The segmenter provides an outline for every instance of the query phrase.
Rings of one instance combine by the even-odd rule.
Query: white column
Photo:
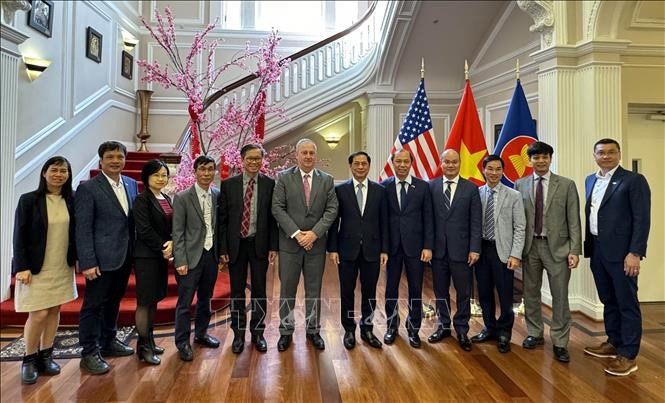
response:
[[[18,114],[17,106],[19,67],[21,63],[21,56],[18,49],[18,45],[25,41],[28,37],[2,22],[0,26],[1,31],[0,48],[0,97],[1,101],[0,106],[0,134],[0,235],[0,268],[1,300],[3,301],[9,298],[11,274],[12,244],[14,201],[14,182],[16,137]]]
[[[362,143],[367,145],[367,152],[373,159],[369,177],[376,180],[384,165],[392,147],[395,139],[396,134],[394,128],[394,103],[392,94],[368,94],[369,98],[369,102],[367,108],[367,125],[366,134]]]
[[[621,66],[616,60],[608,59],[603,60],[605,54],[578,50],[572,58],[569,49],[564,50],[565,56],[561,55],[558,49],[554,48],[532,55],[541,64],[538,75],[539,91],[539,138],[554,147],[555,151],[553,158],[552,171],[567,177],[575,181],[580,199],[580,213],[583,229],[585,224],[584,209],[585,198],[584,181],[586,176],[597,169],[593,160],[592,153],[593,144],[600,138],[611,137],[621,142]],[[602,319],[603,307],[598,298],[588,259],[581,258],[579,267],[573,271],[569,288],[569,299],[571,310],[581,312],[595,319]],[[543,282],[543,303],[552,304],[546,277]]]

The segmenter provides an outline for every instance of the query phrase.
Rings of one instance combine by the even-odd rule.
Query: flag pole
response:
[[[516,59],[516,79],[519,80],[520,78],[520,70],[519,59]]]
[[[467,80],[469,79],[468,64],[467,60],[465,58],[464,64],[464,68],[465,80]]]
[[[421,60],[421,69],[420,71],[421,75],[421,79],[424,79],[425,74],[425,70],[424,57],[422,57]]]

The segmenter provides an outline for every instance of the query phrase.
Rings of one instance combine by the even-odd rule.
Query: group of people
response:
[[[331,176],[317,168],[316,143],[302,138],[296,145],[297,165],[279,173],[275,180],[262,174],[264,151],[260,145],[248,144],[241,149],[242,173],[221,182],[219,190],[212,186],[217,166],[212,158],[200,155],[192,164],[196,183],[172,199],[162,192],[168,181],[169,168],[158,159],[147,162],[140,175],[146,189],[139,195],[136,181],[121,174],[127,150],[120,142],[108,141],[99,146],[101,174],[79,185],[74,198],[70,163],[63,157],[53,157],[43,165],[38,190],[22,195],[16,211],[13,270],[16,276],[16,311],[30,312],[25,328],[26,352],[21,371],[23,383],[34,383],[40,374],[56,375],[61,370],[52,357],[53,339],[58,326],[60,305],[77,298],[73,266],[77,265],[87,282],[80,317],[81,368],[94,375],[111,370],[104,357],[132,355],[135,350],[115,336],[118,311],[133,265],[136,274],[138,357],[149,364],[159,364],[164,349],[154,343],[153,318],[158,302],[166,296],[169,261],[175,266],[178,294],[175,322],[175,343],[182,361],[192,361],[190,305],[197,294],[193,343],[214,349],[220,342],[207,333],[211,316],[210,304],[220,263],[228,264],[231,284],[232,352],[243,352],[247,328],[256,351],[268,351],[264,333],[267,309],[266,276],[269,267],[279,258],[280,299],[278,351],[286,351],[292,343],[295,326],[295,299],[301,275],[304,283],[306,339],[318,350],[326,349],[320,333],[321,289],[326,257],[338,268],[344,347],[355,348],[357,326],[364,344],[382,349],[382,343],[372,330],[379,273],[385,266],[386,345],[396,342],[399,327],[398,292],[403,269],[408,281],[408,315],[405,321],[409,345],[421,348],[422,290],[425,265],[430,264],[439,325],[426,341],[434,344],[455,333],[461,349],[471,352],[472,344],[493,340],[502,354],[510,351],[513,322],[513,272],[522,267],[527,332],[522,346],[529,350],[545,343],[540,294],[543,271],[547,273],[552,299],[551,337],[555,359],[565,363],[571,359],[567,349],[571,324],[567,285],[582,252],[588,257],[604,311],[607,342],[583,350],[589,355],[612,359],[604,371],[617,376],[635,372],[641,336],[641,317],[636,285],[641,259],[645,257],[650,223],[650,189],[644,177],[620,167],[620,144],[612,139],[599,140],[592,151],[599,170],[586,179],[586,234],[583,246],[579,202],[574,181],[550,172],[554,148],[543,142],[535,142],[526,150],[534,173],[517,181],[514,190],[502,183],[504,160],[491,154],[482,161],[486,184],[480,188],[460,176],[460,155],[454,150],[445,150],[441,156],[443,176],[427,182],[410,175],[415,158],[407,149],[397,150],[391,157],[395,175],[380,184],[368,179],[372,158],[364,151],[353,152],[347,160],[353,177],[337,186]],[[484,323],[483,330],[469,338],[470,298],[474,271]],[[248,271],[251,282],[251,319],[247,327],[246,294]],[[356,321],[354,302],[358,276],[361,296],[360,319]],[[452,316],[449,291],[451,280],[456,293],[456,310]],[[495,291],[498,297],[499,314],[496,318]]]

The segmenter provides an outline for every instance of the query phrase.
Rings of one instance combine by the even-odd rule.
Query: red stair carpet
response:
[[[157,325],[171,324],[174,322],[177,297],[177,286],[174,267],[170,266],[169,272],[167,297],[158,304],[157,310],[154,320]],[[85,290],[85,279],[81,274],[77,274],[76,281],[79,298],[61,307],[61,314],[60,325],[79,325],[79,313]],[[121,326],[133,325],[136,306],[135,278],[133,272],[130,277],[125,296],[121,302],[118,323]],[[211,303],[213,312],[227,307],[230,301],[230,283],[228,271],[221,271],[218,276]],[[148,153],[128,152],[124,174],[139,181],[139,190],[142,191],[143,185],[140,181],[140,172],[145,162],[151,159],[159,158],[160,153]],[[14,302],[12,298],[0,304],[0,326],[23,326],[27,318],[27,313],[15,313],[14,308]],[[89,172],[92,178],[100,172],[97,168]],[[13,295],[14,282],[12,278],[11,295]],[[195,297],[192,307],[192,312],[196,303]]]

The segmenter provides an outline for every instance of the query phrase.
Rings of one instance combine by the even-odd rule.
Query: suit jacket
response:
[[[13,239],[13,256],[12,273],[15,274],[20,271],[30,270],[32,274],[38,274],[41,270],[44,260],[48,227],[48,219],[45,195],[40,195],[36,190],[22,195],[19,200],[15,213],[15,219]],[[67,262],[69,266],[74,266],[76,260],[74,200],[66,200],[67,209],[69,214],[69,242],[67,254]]]
[[[434,258],[442,259],[447,256],[451,261],[460,262],[467,262],[469,252],[481,253],[482,209],[477,186],[471,182],[460,177],[455,191],[450,209],[446,211],[444,206],[443,177],[439,177],[431,181],[429,185],[432,198],[434,217],[434,224],[435,240],[433,252]]]
[[[171,239],[170,223],[158,200],[150,190],[146,190],[138,195],[134,203],[133,212],[137,235],[134,250],[134,257],[147,258],[158,258],[163,259],[162,251],[163,249],[163,244]],[[172,206],[170,198],[166,195],[162,194],[170,205]]]
[[[243,173],[222,182],[220,191],[218,215],[218,220],[220,255],[229,255],[231,264],[236,262],[238,256],[245,190],[243,186]],[[275,182],[272,178],[259,174],[256,183],[257,192],[256,197],[256,230],[254,243],[257,256],[266,258],[269,251],[278,251],[278,231],[276,222],[271,211],[271,206]]]
[[[497,252],[499,259],[506,264],[510,256],[521,259],[524,245],[526,221],[523,203],[519,192],[500,183],[494,188],[497,192],[494,210],[494,235]],[[479,188],[479,193],[482,205],[482,223],[485,223],[485,215],[487,199],[489,192],[489,185],[484,185]]]
[[[626,170],[619,166],[613,175],[603,197],[598,213],[598,237],[603,246],[603,256],[610,261],[619,262],[623,261],[628,253],[634,253],[642,257],[646,256],[647,243],[650,227],[650,188],[643,175]],[[585,213],[586,221],[586,233],[584,245],[584,257],[592,257],[594,242],[590,232],[589,217],[591,210],[591,199],[592,191],[596,181],[596,174],[587,176],[585,183],[586,197]]]
[[[127,256],[131,254],[135,238],[135,232],[134,221],[132,212],[133,204],[138,192],[137,182],[130,178],[122,175],[129,208],[127,216],[123,209],[106,177],[101,173],[93,178],[79,185],[75,199],[76,233],[76,242],[80,269],[84,270],[97,266],[103,271],[110,271],[118,269],[123,266]]]
[[[581,255],[581,230],[579,200],[575,184],[572,180],[552,173],[550,179],[543,215],[544,226],[547,230],[547,243],[554,260],[558,262],[566,260],[569,254]],[[535,214],[534,180],[532,175],[519,179],[515,184],[515,189],[520,192],[525,209],[526,220],[525,245],[523,252],[523,257],[528,254],[533,243]]]
[[[328,252],[338,252],[341,260],[355,261],[362,252],[365,261],[374,262],[379,261],[380,253],[388,253],[387,214],[385,191],[384,187],[368,179],[366,202],[363,214],[361,214],[356,197],[353,180],[351,179],[336,186],[335,190],[338,202],[338,214],[328,233]]]
[[[317,239],[309,253],[325,253],[327,232],[337,216],[338,204],[332,176],[317,169],[312,170],[312,179],[310,193],[310,205],[306,206],[302,177],[298,167],[291,167],[279,173],[275,186],[272,203],[272,212],[279,226],[279,247],[281,251],[295,253],[302,249],[294,238],[290,238],[297,230],[311,230],[317,235]]]
[[[206,227],[204,219],[204,214],[201,208],[195,185],[175,195],[173,203],[173,227],[172,231],[174,264],[176,268],[184,265],[188,265],[189,269],[195,268],[199,262],[204,250],[206,235]],[[212,252],[216,262],[219,258],[217,240],[217,219],[219,190],[211,187],[212,196],[211,205],[211,225],[213,240]]]
[[[388,213],[389,253],[396,254],[401,246],[407,257],[419,258],[423,249],[432,249],[434,242],[434,229],[431,196],[427,182],[412,176],[410,186],[408,190],[404,209],[400,208],[396,190],[399,185],[395,177],[388,178],[381,183],[386,189],[386,194]]]

